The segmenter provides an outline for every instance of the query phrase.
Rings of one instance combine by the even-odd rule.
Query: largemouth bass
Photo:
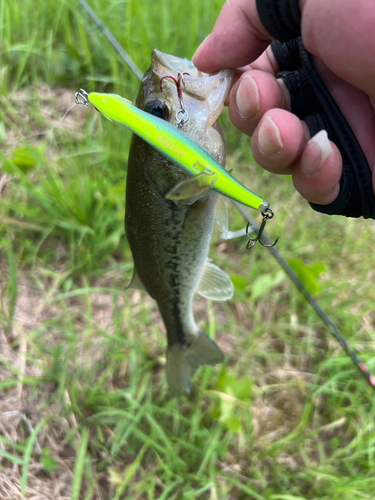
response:
[[[134,260],[134,274],[130,285],[145,289],[156,301],[167,331],[167,378],[171,395],[179,395],[189,392],[193,374],[201,364],[217,364],[223,361],[222,351],[195,323],[192,308],[193,298],[196,291],[206,297],[224,300],[233,296],[233,286],[226,274],[207,260],[207,256],[214,222],[214,216],[217,193],[210,189],[202,189],[196,184],[189,184],[191,177],[182,169],[136,135],[133,134],[129,156],[126,190],[126,211],[125,222],[126,232]],[[232,80],[232,71],[226,70],[212,76],[205,75],[197,71],[191,62],[161,53],[155,50],[152,55],[151,66],[142,79],[136,106],[177,126],[176,113],[180,108],[175,85],[164,80],[162,92],[160,88],[160,78],[170,74],[175,75],[179,72],[188,72],[183,100],[191,118],[182,128],[182,132],[199,144],[222,166],[225,162],[224,140],[217,122]],[[174,200],[166,198],[172,191]]]

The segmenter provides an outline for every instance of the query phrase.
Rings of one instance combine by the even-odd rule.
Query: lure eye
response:
[[[150,101],[145,104],[145,111],[159,118],[166,120],[169,118],[170,114],[170,110],[166,103],[160,100],[152,100],[154,101]]]

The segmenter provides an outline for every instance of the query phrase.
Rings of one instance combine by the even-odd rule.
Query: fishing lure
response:
[[[202,174],[208,174],[202,176],[202,184],[239,203],[262,212],[263,220],[271,218],[273,213],[269,207],[269,203],[249,190],[234,178],[207,153],[204,149],[194,142],[186,135],[167,122],[136,107],[128,100],[116,94],[88,93],[81,89],[76,95],[76,103],[86,105],[90,102],[106,118],[129,129],[182,168],[191,176]]]

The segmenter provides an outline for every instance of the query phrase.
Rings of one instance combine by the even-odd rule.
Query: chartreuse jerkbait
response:
[[[269,205],[266,201],[248,189],[233,177],[204,149],[196,142],[191,139],[185,132],[185,127],[180,131],[171,123],[134,106],[130,101],[116,94],[93,93],[88,94],[88,99],[100,113],[110,120],[129,129],[173,162],[183,168],[188,175],[196,177],[196,187],[211,188],[223,195],[251,208],[263,211],[267,209]]]

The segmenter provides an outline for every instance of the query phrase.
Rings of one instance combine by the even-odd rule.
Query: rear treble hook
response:
[[[246,246],[247,249],[251,249],[258,241],[264,247],[268,247],[268,248],[272,247],[276,245],[279,239],[279,237],[277,238],[273,244],[266,244],[261,241],[261,237],[264,230],[266,224],[268,220],[273,219],[274,215],[273,211],[269,208],[267,208],[267,210],[263,212],[264,211],[261,212],[263,218],[257,235],[256,238],[250,238],[249,228],[250,224],[250,223],[247,224],[246,231],[246,237],[247,235],[249,241],[248,242]]]

